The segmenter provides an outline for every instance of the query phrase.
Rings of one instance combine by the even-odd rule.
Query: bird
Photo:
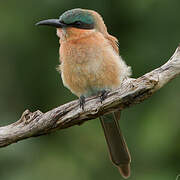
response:
[[[131,69],[120,56],[118,42],[117,38],[108,33],[107,28],[101,15],[97,12],[93,10],[79,8],[75,8],[64,12],[58,19],[52,19],[42,20],[35,24],[38,26],[50,26],[56,28],[59,39],[60,46],[59,51],[60,63],[57,69],[60,72],[64,86],[68,88],[68,89],[79,98],[80,109],[84,110],[86,98],[93,95],[99,96],[101,103],[108,97],[108,93],[113,90],[121,87],[123,80],[131,75]],[[126,143],[118,122],[120,118],[121,110],[100,116],[100,119],[109,151],[111,161],[118,168],[120,173],[126,180],[130,175],[130,167],[131,157]]]

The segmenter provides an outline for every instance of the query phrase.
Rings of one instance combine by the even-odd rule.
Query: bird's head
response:
[[[75,9],[69,10],[63,13],[59,18],[60,19],[50,19],[41,21],[36,24],[37,25],[43,25],[55,27],[58,29],[60,35],[58,36],[62,36],[63,33],[69,34],[85,34],[92,31],[98,31],[104,34],[107,33],[107,30],[103,20],[101,16],[96,12],[92,10],[89,10],[77,8]]]

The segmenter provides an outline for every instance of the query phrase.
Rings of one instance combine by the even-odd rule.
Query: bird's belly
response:
[[[62,60],[61,69],[63,82],[65,86],[69,88],[75,95],[79,96],[83,95],[88,96],[93,94],[97,94],[100,90],[105,89],[113,89],[119,87],[121,83],[122,79],[121,74],[122,76],[122,66],[120,57],[113,51],[113,49],[106,45],[102,47],[100,45],[96,46],[92,43],[87,45],[81,44],[72,44],[68,46],[61,46],[61,50],[60,52]]]
[[[62,77],[64,85],[68,87],[72,92],[78,96],[84,95],[87,96],[93,95],[104,89],[110,89],[117,88],[120,84],[120,74],[118,64],[119,63],[111,62],[111,60],[106,61],[106,60],[99,57],[99,59],[95,59],[95,58],[89,60],[82,63],[72,62],[70,64],[66,62],[62,63]]]
[[[94,94],[95,94],[102,88],[101,85],[103,81],[103,78],[99,75],[98,71],[101,71],[99,66],[97,63],[96,66],[92,63],[85,63],[83,64],[79,64],[74,66],[73,64],[69,65],[63,64],[63,68],[62,75],[63,82],[72,92],[78,96],[81,96],[82,94],[88,96]]]

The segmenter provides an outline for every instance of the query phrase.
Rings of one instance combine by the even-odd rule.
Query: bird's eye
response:
[[[58,21],[63,24],[64,24],[66,23],[62,20]]]
[[[82,22],[80,21],[75,21],[74,24],[78,26],[82,25]]]

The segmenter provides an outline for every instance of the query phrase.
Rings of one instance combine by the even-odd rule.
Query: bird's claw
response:
[[[82,94],[79,99],[80,109],[81,107],[83,111],[84,110],[85,98]]]
[[[106,99],[109,92],[110,91],[104,90],[102,90],[100,95],[100,99],[101,103]]]

